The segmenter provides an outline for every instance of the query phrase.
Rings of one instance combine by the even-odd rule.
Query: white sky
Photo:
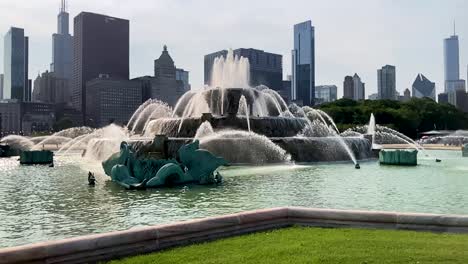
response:
[[[153,73],[153,61],[160,56],[163,45],[167,44],[176,66],[190,71],[191,88],[200,88],[203,83],[203,55],[226,48],[255,48],[283,55],[284,79],[291,70],[291,51],[293,44],[293,24],[310,19],[315,27],[316,37],[316,84],[336,84],[341,98],[344,75],[358,73],[366,84],[366,95],[376,92],[377,69],[386,64],[395,65],[397,70],[397,90],[401,92],[406,88],[410,88],[418,73],[422,73],[437,85],[438,92],[443,91],[443,39],[452,34],[455,19],[460,40],[461,79],[467,79],[468,49],[468,1],[464,0],[306,0],[239,0],[233,1],[212,0],[69,0],[69,9],[71,20],[82,10],[130,19],[130,76],[134,77]],[[56,30],[56,21],[60,0],[0,0],[0,34],[4,35],[11,26],[23,27],[30,38],[30,78],[34,79],[38,73],[47,70],[51,61],[51,36]],[[3,62],[3,41],[0,41],[0,62]],[[0,63],[0,73],[4,64]]]

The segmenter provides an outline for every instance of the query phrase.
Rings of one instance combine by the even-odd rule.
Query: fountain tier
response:
[[[282,163],[291,161],[300,162],[321,162],[348,161],[349,157],[340,144],[337,138],[331,137],[287,137],[269,138],[271,145],[262,145],[258,139],[252,139],[248,137],[227,138],[225,137],[218,137],[207,140],[201,140],[201,146],[216,155],[222,155],[229,162],[233,164],[257,164]],[[344,141],[359,160],[374,158],[371,148],[371,144],[369,140],[363,138],[353,137],[343,138]],[[192,141],[192,138],[167,138],[166,149],[168,156],[175,156],[176,151],[183,145]]]
[[[291,137],[295,136],[303,131],[307,124],[307,120],[288,117],[250,117],[248,122],[247,117],[231,115],[227,116],[213,116],[210,114],[206,114],[199,118],[191,117],[183,120],[180,118],[168,118],[152,121],[148,127],[147,132],[152,135],[159,134],[163,134],[172,137],[190,138],[195,137],[197,130],[203,122],[208,121],[214,130],[229,129],[236,129],[249,131],[249,123],[250,125],[250,131],[269,137]]]

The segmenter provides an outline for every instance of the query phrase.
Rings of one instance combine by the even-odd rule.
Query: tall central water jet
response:
[[[232,49],[229,49],[225,58],[222,56],[215,58],[212,69],[210,84],[211,87],[217,88],[229,88],[233,87],[240,88],[246,88],[250,87],[250,66],[248,58],[242,57],[235,55]]]
[[[251,132],[249,116],[249,111],[246,99],[244,95],[242,95],[239,102],[239,107],[238,114],[243,115],[245,116],[247,121],[248,130],[249,134]]]

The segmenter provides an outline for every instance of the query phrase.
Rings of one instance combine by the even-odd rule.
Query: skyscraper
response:
[[[183,69],[177,69],[174,62],[169,53],[165,45],[161,54],[159,58],[154,61],[154,78],[152,82],[151,95],[152,98],[157,98],[168,103],[170,105],[174,107],[178,100],[186,91],[187,86],[183,78],[178,78],[177,72],[183,72]],[[187,84],[188,82],[188,71],[187,73]]]
[[[346,76],[343,85],[343,91],[344,93],[343,98],[346,98],[356,100],[364,100],[365,98],[365,83],[362,82],[360,77],[355,72],[354,76]]]
[[[429,80],[422,74],[418,74],[412,86],[412,93],[413,97],[420,98],[427,97],[433,99],[435,102],[436,98],[435,83]]]
[[[294,48],[292,52],[292,92],[291,96],[292,100],[302,101],[303,105],[314,105],[315,87],[315,36],[314,29],[310,20],[294,25]]]
[[[28,37],[24,37],[24,29],[21,28],[11,27],[4,38],[4,70],[3,93],[3,99],[16,99],[22,101],[26,101],[31,97],[27,95],[29,90],[28,83]]]
[[[3,99],[3,83],[4,75],[2,74],[0,74],[0,100]]]
[[[39,75],[38,75],[34,82],[34,90],[32,94],[32,101],[35,102],[51,103],[56,104],[66,104],[71,101],[68,87],[69,85],[69,79],[57,78],[55,74],[47,71]]]
[[[353,86],[354,90],[353,99],[357,101],[360,100],[364,100],[365,98],[365,83],[362,82],[360,77],[359,77],[356,72],[355,75],[353,77]]]
[[[396,70],[395,66],[390,65],[386,65],[377,71],[378,87],[378,98],[381,99],[385,99],[396,100]]]
[[[129,21],[127,20],[94,13],[83,12],[74,18],[73,64],[72,71],[72,103],[75,109],[82,111],[84,120],[86,124],[86,82],[97,77],[101,74],[106,74],[114,78],[129,79]]]
[[[177,81],[181,81],[183,83],[184,89],[185,91],[189,91],[191,88],[191,86],[189,82],[189,72],[183,69],[179,68],[177,68],[176,71],[176,79]]]
[[[67,4],[66,0],[62,0],[61,5],[60,12],[58,16],[57,33],[53,34],[52,39],[53,46],[52,47],[52,62],[50,66],[50,71],[54,73],[57,78],[67,79],[71,79],[72,73],[73,50],[72,47],[72,37],[69,32],[69,15],[67,11]]]
[[[459,109],[460,110],[466,112],[468,112],[468,94],[463,90],[456,90],[448,93],[448,103],[453,105]]]
[[[451,37],[444,39],[444,66],[445,88],[445,92],[447,93],[455,90],[454,82],[458,81],[460,79],[459,68],[459,42],[458,37],[455,33]]]
[[[354,95],[354,84],[353,77],[351,76],[345,76],[345,78],[343,84],[343,98],[352,99],[353,99]]]

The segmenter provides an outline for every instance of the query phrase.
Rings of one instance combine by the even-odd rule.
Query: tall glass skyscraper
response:
[[[4,70],[3,93],[3,99],[16,99],[20,101],[25,101],[29,100],[28,77],[28,37],[24,37],[24,29],[21,28],[11,27],[4,38]]]
[[[0,74],[0,100],[3,99],[3,83],[4,75],[2,74]]]
[[[354,87],[353,94],[353,99],[358,101],[359,100],[364,100],[365,98],[365,83],[363,83],[360,77],[359,77],[356,72],[355,75],[353,77],[353,89]]]
[[[396,86],[396,70],[395,66],[390,65],[386,65],[377,71],[378,79],[378,98],[381,99],[386,99],[395,100],[397,99]]]
[[[448,38],[444,39],[444,61],[445,93],[449,93],[454,92],[458,90],[465,90],[465,81],[460,79],[460,75],[459,68],[460,70],[459,59],[459,41],[457,36],[454,30],[454,34]]]
[[[450,88],[448,81],[454,81],[459,80],[460,76],[459,75],[459,43],[458,36],[454,34],[451,37],[444,39],[444,65],[445,87],[445,92],[449,92]]]
[[[314,28],[310,20],[294,25],[294,48],[292,51],[292,83],[291,96],[292,100],[302,101],[303,105],[314,105],[315,91],[315,39]]]
[[[50,71],[54,73],[57,78],[67,79],[71,79],[72,73],[72,64],[73,56],[72,41],[72,37],[69,32],[69,15],[67,11],[67,4],[66,0],[62,0],[60,12],[58,16],[57,33],[52,35],[52,41],[53,45],[52,50],[52,62],[50,66]]]

